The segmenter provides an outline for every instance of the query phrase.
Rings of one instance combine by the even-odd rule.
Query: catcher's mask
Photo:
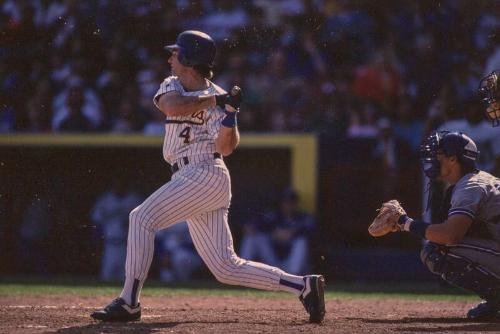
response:
[[[443,154],[448,157],[452,156],[456,156],[460,163],[464,166],[475,168],[475,162],[479,156],[479,152],[476,145],[473,140],[466,135],[460,132],[440,131],[433,133],[425,139],[420,148],[420,157],[424,173],[429,179],[434,180],[440,175],[440,163],[438,159],[438,154]]]
[[[498,85],[498,79],[500,74],[500,70],[496,70],[486,76],[480,81],[478,89],[478,93],[482,102],[485,106],[486,110],[485,112],[487,117],[492,123],[493,127],[500,126],[500,91]]]

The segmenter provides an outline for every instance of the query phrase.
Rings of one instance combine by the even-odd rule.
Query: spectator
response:
[[[80,118],[84,117],[86,119],[85,123],[90,123],[89,128],[97,129],[102,123],[103,117],[101,109],[101,103],[99,97],[97,96],[92,88],[83,86],[82,80],[76,77],[69,79],[69,87],[53,98],[52,108],[53,110],[52,127],[55,132],[60,128],[61,123],[70,115],[70,102],[75,103],[75,107],[78,107],[78,112],[75,114],[81,114]],[[77,110],[73,109],[73,116],[76,111]]]
[[[380,51],[375,53],[370,63],[357,69],[353,85],[354,94],[358,97],[367,101],[374,102],[380,105],[383,105],[391,102],[399,96],[402,90],[401,79],[395,64],[389,62],[389,53],[385,51]]]
[[[396,112],[396,120],[394,123],[393,129],[395,137],[405,142],[411,149],[415,155],[418,153],[422,138],[424,127],[424,121],[418,117],[422,113],[417,110],[417,104],[411,102],[409,97],[402,97],[402,98],[399,104],[399,108]]]
[[[111,188],[99,196],[96,201],[92,210],[91,217],[92,220],[102,234],[103,242],[103,252],[101,264],[100,277],[103,281],[118,281],[124,279],[125,271],[125,264],[128,230],[129,212],[142,202],[140,196],[129,188],[128,184],[120,176],[116,176],[112,181]]]
[[[137,132],[143,127],[139,119],[138,112],[138,108],[132,99],[128,98],[121,101],[118,108],[118,113],[117,117],[113,122],[111,132],[124,133]]]
[[[493,3],[471,4],[465,1],[421,2],[403,5],[398,1],[385,4],[383,11],[376,10],[371,2],[278,0],[273,2],[256,0],[240,3],[228,0],[173,1],[175,10],[163,12],[161,0],[146,4],[140,1],[133,1],[121,6],[111,1],[97,2],[68,0],[20,1],[6,0],[0,6],[0,21],[5,22],[0,49],[0,132],[41,131],[40,122],[48,113],[51,117],[51,130],[57,132],[69,113],[66,102],[69,88],[77,84],[83,87],[84,102],[81,111],[92,124],[92,129],[130,131],[130,122],[122,120],[115,126],[113,112],[120,104],[129,84],[137,84],[140,93],[136,94],[140,123],[154,123],[151,99],[160,76],[168,76],[163,69],[167,59],[158,42],[185,29],[203,28],[216,38],[221,50],[217,60],[217,83],[227,88],[234,84],[242,85],[245,93],[245,103],[241,108],[255,110],[254,114],[242,113],[241,124],[245,130],[281,132],[319,130],[323,133],[338,133],[338,137],[374,136],[372,131],[378,118],[385,117],[400,121],[394,111],[404,109],[403,94],[418,102],[420,111],[429,109],[443,87],[450,86],[461,100],[469,97],[482,67],[488,72],[499,67],[498,34],[500,19]],[[39,81],[49,80],[51,108],[43,101],[46,110],[37,112],[34,107],[42,101],[30,101]],[[350,100],[352,94],[377,109],[375,115],[367,115],[363,106],[353,115],[349,126],[345,99]],[[319,97],[325,82],[334,87],[332,100]],[[426,116],[422,113],[412,118],[417,122],[425,122]],[[300,90],[291,89],[298,81]],[[27,96],[31,103],[25,106]]]
[[[206,14],[202,22],[204,31],[215,39],[221,41],[230,37],[231,31],[239,27],[245,26],[247,23],[247,15],[241,4],[238,3],[231,0],[215,0],[215,7],[217,9]]]
[[[188,227],[186,222],[180,222],[158,233],[157,238],[160,247],[160,280],[167,282],[178,281],[182,282],[189,281],[195,272],[201,268],[203,263],[200,257],[197,253],[195,249],[189,233]]]
[[[396,194],[397,187],[400,181],[399,178],[401,165],[410,162],[412,157],[411,150],[408,144],[395,137],[392,122],[386,118],[380,118],[377,123],[378,130],[377,141],[373,153],[372,159],[379,164],[380,169],[378,175],[381,180],[384,180],[382,189],[380,189],[380,196],[385,199],[389,199],[395,196]]]
[[[64,118],[62,118],[60,123],[56,130],[60,132],[88,132],[94,130],[94,127],[90,119],[84,114],[83,110],[84,98],[82,88],[77,86],[71,88],[66,96],[66,114]]]
[[[272,237],[279,258],[282,262],[282,267],[289,272],[296,274],[304,273],[307,269],[308,261],[309,240],[315,228],[315,223],[312,217],[305,212],[300,210],[298,206],[298,195],[294,190],[286,189],[281,195],[278,210],[270,214],[268,223],[274,226]]]
[[[28,111],[28,116],[27,114],[28,122],[28,126],[27,131],[33,133],[37,133],[50,132],[50,114],[44,107],[47,105],[42,105],[37,102],[37,99],[31,99],[28,103],[27,107]]]
[[[294,190],[287,188],[282,193],[279,200],[278,208],[259,220],[252,221],[244,226],[244,235],[241,247],[241,256],[247,256],[247,259],[256,259],[258,258],[271,264],[276,263],[289,272],[295,274],[300,274],[307,271],[308,261],[309,240],[315,228],[315,223],[312,217],[298,208],[298,195]]]
[[[51,227],[53,223],[52,211],[52,207],[49,201],[47,189],[42,188],[33,193],[23,211],[22,220],[19,232],[19,263],[21,267],[21,271],[42,274],[46,274],[49,272],[48,263],[49,255],[47,252],[47,242],[50,235]]]
[[[27,103],[27,121],[26,128],[22,129],[31,132],[36,133],[43,132],[51,132],[50,121],[52,115],[51,104],[51,87],[49,79],[41,79],[38,84],[34,95]]]
[[[353,139],[372,139],[376,137],[378,132],[376,122],[375,110],[373,106],[369,104],[359,105],[352,104],[349,108],[351,108],[348,113],[349,117],[349,125],[347,131],[347,137]]]
[[[72,73],[72,68],[69,59],[64,60],[61,54],[53,53],[51,59],[51,66],[52,70],[50,76],[51,80],[60,88],[62,88],[66,82],[70,80]]]
[[[279,263],[273,243],[272,239],[272,235],[273,226],[269,224],[268,217],[255,217],[251,219],[243,224],[243,235],[240,247],[240,256],[248,260],[259,261],[264,262],[272,266],[277,266]]]

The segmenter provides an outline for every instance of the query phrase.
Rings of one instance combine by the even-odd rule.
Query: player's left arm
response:
[[[463,238],[470,227],[474,221],[467,215],[456,214],[457,215],[450,216],[444,223],[440,224],[433,224],[429,225],[425,232],[425,239],[438,244],[448,245],[455,244],[459,243]]]
[[[232,153],[239,143],[240,139],[240,135],[237,126],[231,127],[221,126],[221,128],[219,131],[218,136],[215,141],[216,151],[224,156],[228,156]]]
[[[486,195],[485,190],[480,186],[473,182],[469,182],[464,186],[453,192],[450,202],[450,207],[447,219],[441,224],[432,224],[427,227],[424,235],[425,239],[438,244],[450,245],[459,243],[464,237],[468,230],[475,222],[480,205]],[[423,224],[421,223],[415,222],[415,224]]]
[[[378,215],[368,229],[371,235],[376,237],[384,235],[390,232],[401,231],[411,232],[420,237],[435,243],[445,245],[457,244],[462,240],[473,223],[475,215],[473,210],[462,208],[451,209],[448,217],[443,223],[433,224],[410,218],[397,200],[393,200],[383,204]],[[469,204],[469,208],[474,207]]]

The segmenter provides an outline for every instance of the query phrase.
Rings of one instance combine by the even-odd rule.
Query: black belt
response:
[[[172,172],[173,173],[177,172],[180,168],[178,163],[177,162],[173,164],[171,168]],[[213,158],[216,159],[221,159],[222,157],[222,155],[220,153],[216,152],[214,153],[213,154]],[[184,166],[189,164],[189,160],[188,157],[182,157],[183,164]]]

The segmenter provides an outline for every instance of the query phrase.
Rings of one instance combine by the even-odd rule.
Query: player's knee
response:
[[[229,273],[219,272],[213,272],[214,275],[217,280],[218,281],[223,284],[231,285],[235,285],[236,283]]]
[[[132,226],[132,224],[136,224],[140,221],[139,220],[140,207],[137,207],[131,211],[129,215],[129,222]]]
[[[211,270],[217,280],[218,281],[223,284],[227,284],[232,285],[236,284],[234,278],[233,273],[233,267],[229,266],[225,263],[218,263],[217,267],[215,268],[210,268],[213,270]]]
[[[212,271],[214,275],[218,281],[224,284],[232,284],[230,285],[239,284],[235,281],[235,277],[239,271],[240,267],[244,264],[245,260],[239,258],[234,252],[228,256],[224,257],[219,260],[217,264],[217,268]]]
[[[443,247],[433,243],[427,242],[423,247],[420,254],[421,259],[423,263],[432,273],[437,274],[442,274],[444,265],[446,260],[446,255],[442,248]]]
[[[129,222],[130,226],[143,227],[144,227],[147,221],[147,216],[142,207],[143,206],[138,206],[130,212],[129,217]]]

